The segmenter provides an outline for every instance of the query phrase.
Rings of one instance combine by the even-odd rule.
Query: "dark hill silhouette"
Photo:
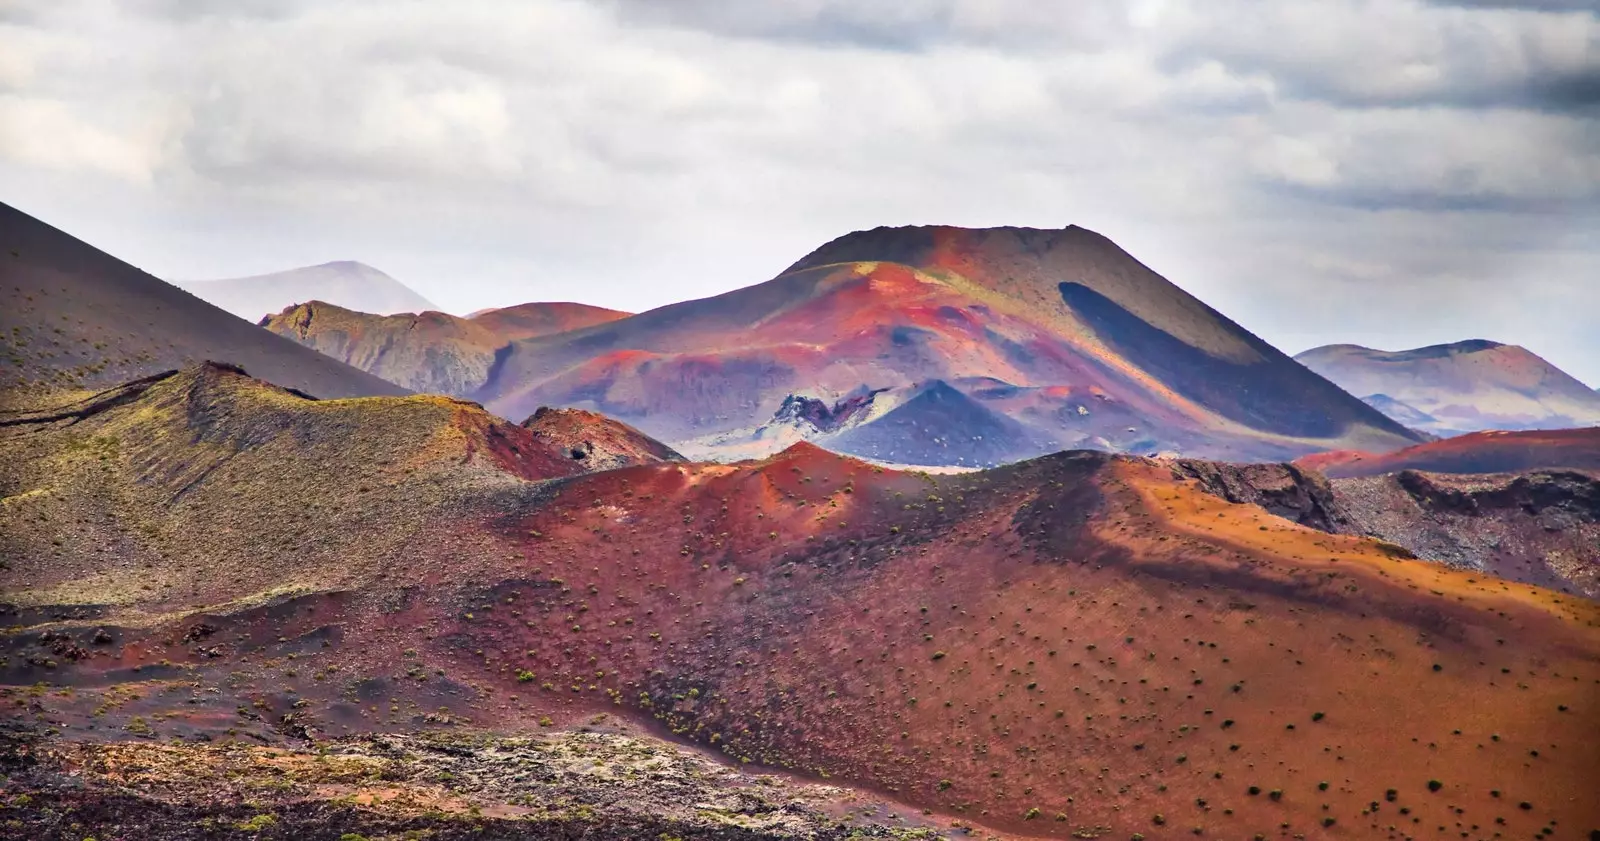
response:
[[[324,398],[405,394],[404,389],[263,330],[12,207],[0,204],[0,349],[9,364],[0,364],[0,391],[8,394],[8,402],[27,401],[26,394],[81,388],[94,388],[207,360],[232,362],[282,385]]]

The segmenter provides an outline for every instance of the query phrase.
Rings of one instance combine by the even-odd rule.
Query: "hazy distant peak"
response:
[[[301,302],[316,300],[353,311],[383,315],[424,312],[439,309],[435,305],[381,270],[358,261],[340,260],[278,272],[230,279],[173,282],[186,291],[253,322]]]
[[[1585,385],[1527,348],[1484,339],[1472,339],[1399,351],[1387,351],[1345,344],[1323,346],[1300,353],[1295,359],[1353,394],[1368,394],[1367,402],[1397,420],[1439,435],[1493,429],[1546,429],[1600,424],[1600,399]]]

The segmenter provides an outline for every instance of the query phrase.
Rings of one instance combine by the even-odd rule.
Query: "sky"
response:
[[[192,279],[244,276],[345,258],[373,264],[453,313],[534,300],[571,300],[636,311],[767,280],[820,244],[855,229],[902,224],[1081,226],[1103,233],[1177,284],[1289,353],[1334,341],[1397,349],[1477,337],[1523,344],[1592,385],[1600,385],[1600,16],[1591,0],[589,0],[412,0],[0,0],[0,198],[163,278]]]

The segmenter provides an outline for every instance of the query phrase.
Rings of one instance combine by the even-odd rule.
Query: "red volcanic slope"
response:
[[[476,398],[502,414],[521,416],[541,404],[580,406],[623,418],[661,439],[682,440],[764,424],[790,392],[833,400],[861,388],[891,388],[938,380],[954,384],[979,378],[1040,390],[1025,421],[1066,447],[1099,439],[1107,446],[1285,457],[1337,445],[1386,450],[1413,442],[1414,436],[1197,301],[1098,235],[1073,227],[1064,230],[907,228],[860,232],[830,243],[773,280],[708,299],[687,302],[560,335],[515,343]]]
[[[563,302],[533,302],[508,307],[480,310],[468,315],[466,319],[508,341],[554,334],[582,328],[627,317],[630,313],[577,303]]]
[[[542,407],[521,424],[535,439],[581,463],[587,470],[602,470],[669,461],[682,461],[683,457],[672,449],[629,426],[596,413],[580,410]]]
[[[0,441],[0,457],[21,466],[8,487],[0,584],[8,595],[0,683],[68,734],[99,736],[138,726],[160,739],[243,732],[267,740],[469,722],[476,727],[582,726],[602,713],[641,722],[743,761],[888,792],[911,805],[1030,836],[1124,837],[1200,829],[1209,838],[1326,832],[1384,836],[1386,824],[1494,827],[1525,838],[1547,826],[1600,826],[1590,739],[1600,704],[1600,614],[1590,602],[1403,558],[1376,542],[1312,531],[1203,492],[1163,463],[1073,452],[979,473],[932,477],[880,469],[802,444],[767,460],[732,465],[656,464],[575,476],[532,435],[444,397],[311,402],[216,371],[167,380],[70,423],[41,421]],[[74,692],[27,693],[45,678]]]
[[[1442,473],[1474,474],[1519,472],[1544,468],[1563,468],[1600,472],[1600,427],[1579,429],[1507,432],[1493,431],[1474,433],[1423,444],[1383,455],[1347,451],[1315,454],[1296,461],[1297,465],[1320,471],[1331,478],[1371,476],[1408,470]]]

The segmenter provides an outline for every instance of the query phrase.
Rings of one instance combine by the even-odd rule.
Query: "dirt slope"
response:
[[[502,414],[519,415],[540,404],[583,406],[620,417],[665,440],[680,441],[755,427],[770,418],[790,393],[831,401],[855,393],[937,380],[956,386],[983,378],[991,387],[1029,389],[1035,398],[1025,422],[1047,440],[1136,452],[1161,450],[1244,459],[1282,457],[1327,448],[1336,440],[1363,449],[1390,449],[1414,442],[1416,436],[1291,360],[1146,268],[1103,237],[1073,227],[1055,232],[1025,229],[886,228],[852,234],[828,244],[771,281],[699,301],[690,301],[555,337],[517,342],[477,397]],[[965,437],[958,428],[938,431],[951,441]]]
[[[199,297],[252,322],[296,304],[316,300],[357,311],[384,314],[423,312],[438,309],[435,305],[382,271],[355,261],[337,261],[261,275],[233,279],[178,281],[172,283]]]
[[[29,395],[98,387],[210,359],[234,363],[283,385],[323,397],[403,394],[405,390],[258,328],[11,207],[0,204],[0,376],[0,402],[16,405],[33,402]]]
[[[500,352],[512,341],[552,334],[623,317],[624,313],[576,304],[537,303],[480,311],[467,319],[435,311],[386,316],[354,311],[320,301],[309,301],[261,319],[261,327],[413,391],[460,396],[474,392],[486,382]]]
[[[0,458],[26,466],[3,489],[0,675],[8,699],[70,738],[243,738],[287,745],[364,733],[580,726],[604,712],[746,763],[873,791],[948,819],[1036,837],[1311,836],[1519,836],[1600,828],[1593,723],[1600,714],[1600,605],[1418,560],[1375,541],[1325,534],[1219,498],[1165,462],[1069,452],[999,469],[944,477],[896,473],[801,444],[767,460],[731,465],[664,463],[582,474],[524,430],[442,397],[311,402],[227,372],[202,369],[157,382],[89,413],[6,428]]]
[[[1333,345],[1316,348],[1297,355],[1295,359],[1348,391],[1369,400],[1403,423],[1443,436],[1490,429],[1553,429],[1600,425],[1600,394],[1526,349],[1481,339],[1394,352],[1351,345]]]

